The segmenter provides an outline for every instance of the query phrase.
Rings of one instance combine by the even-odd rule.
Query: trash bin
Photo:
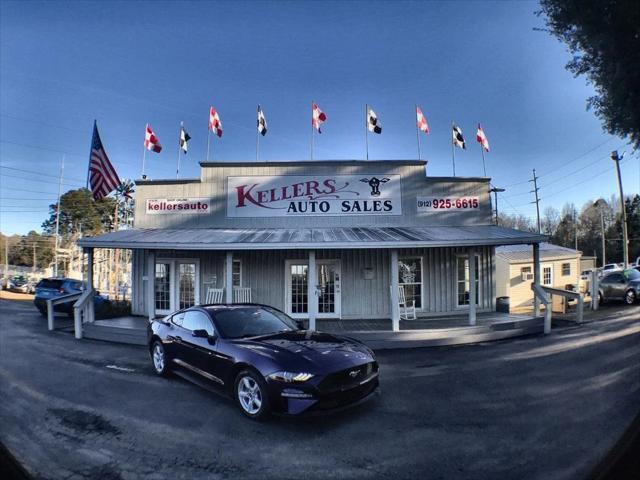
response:
[[[496,311],[498,312],[509,313],[510,309],[510,298],[505,296],[503,297],[497,297],[496,302]]]

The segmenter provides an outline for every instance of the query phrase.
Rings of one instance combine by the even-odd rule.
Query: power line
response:
[[[562,164],[558,169],[561,169],[595,151],[604,145],[615,139],[615,137],[610,137],[609,139],[592,148],[592,149],[580,155],[569,161]],[[538,178],[544,177],[557,172],[553,171],[554,172],[548,172],[539,176]]]
[[[16,171],[26,173],[39,175],[44,176],[52,177],[58,179],[60,175],[56,175],[50,174],[34,171],[22,169],[1,165],[0,164],[0,168],[2,168]],[[85,181],[85,179],[74,178],[70,177],[66,177],[67,180]]]
[[[28,179],[22,176],[13,175],[7,174],[3,174],[2,177],[16,178],[18,179],[32,181],[44,183],[50,183],[53,182],[49,180],[30,178]],[[74,186],[80,188],[81,188],[78,183],[61,182],[65,185],[70,186]]]

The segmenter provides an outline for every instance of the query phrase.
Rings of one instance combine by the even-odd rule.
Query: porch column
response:
[[[148,251],[147,262],[147,304],[148,316],[149,320],[153,320],[155,317],[155,251]]]
[[[94,275],[94,248],[90,247],[86,249],[87,253],[88,262],[87,267],[87,285],[89,290],[94,290],[94,281],[93,283]]]
[[[533,264],[534,278],[534,284],[540,285],[540,258],[539,243],[533,243],[533,258],[534,266]],[[540,315],[540,301],[534,291],[534,316],[537,317]]]
[[[474,248],[470,248],[468,252],[469,270],[469,283],[470,287],[469,298],[469,325],[473,326],[476,325],[476,304],[477,300],[476,295],[476,284],[477,286],[476,277],[475,250]]]
[[[227,251],[225,261],[225,303],[229,304],[233,303],[233,278],[232,274],[233,270],[233,251]]]
[[[390,275],[391,279],[390,286],[390,306],[392,325],[392,331],[399,331],[400,312],[399,303],[399,272],[398,251],[394,249],[390,251]]]
[[[317,283],[316,260],[316,253],[314,250],[310,250],[308,259],[307,282],[308,313],[309,319],[309,330],[316,330],[317,300]]]

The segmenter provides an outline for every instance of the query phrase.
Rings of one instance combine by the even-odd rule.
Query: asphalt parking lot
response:
[[[108,479],[219,478],[244,479],[356,478],[583,479],[612,447],[640,409],[640,307],[613,306],[608,319],[539,336],[471,346],[380,352],[382,395],[376,401],[338,415],[300,420],[278,418],[263,424],[244,419],[230,401],[178,379],[156,378],[144,348],[86,340],[77,342],[67,331],[46,332],[46,322],[28,302],[0,300],[0,439],[35,478],[67,479],[104,478]]]

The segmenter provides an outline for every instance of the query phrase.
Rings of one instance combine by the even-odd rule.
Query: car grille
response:
[[[378,382],[377,378],[373,378],[373,381],[369,381],[364,384],[345,391],[339,391],[319,400],[311,409],[315,411],[330,410],[347,406],[351,404],[355,403],[371,394],[378,386]]]
[[[328,393],[345,390],[357,387],[362,382],[378,371],[378,366],[377,362],[370,362],[365,364],[336,372],[328,375],[318,384],[318,389],[323,393]]]

